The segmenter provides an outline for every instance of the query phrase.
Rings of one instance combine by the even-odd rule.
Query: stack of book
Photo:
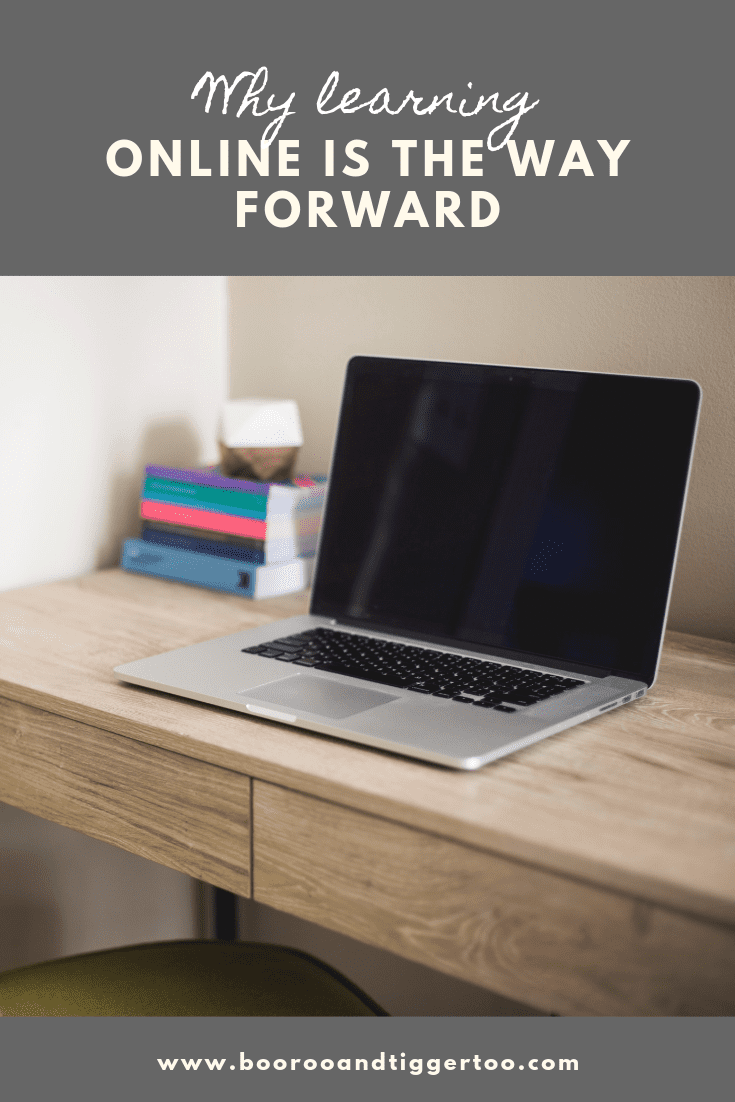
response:
[[[128,570],[256,598],[280,595],[304,589],[310,582],[326,487],[325,477],[296,478],[292,484],[254,482],[224,477],[215,468],[189,469],[147,466],[139,505],[142,524],[141,537],[124,542],[121,566]]]

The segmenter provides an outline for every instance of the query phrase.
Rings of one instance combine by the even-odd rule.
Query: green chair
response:
[[[368,996],[338,972],[306,952],[263,943],[198,940],[155,943],[97,952],[24,967],[0,975],[0,1014],[7,1016],[385,1016],[385,1012]]]

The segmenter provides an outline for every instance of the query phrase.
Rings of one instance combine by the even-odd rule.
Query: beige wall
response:
[[[301,408],[306,440],[301,462],[304,470],[325,470],[329,464],[344,368],[351,354],[367,353],[690,377],[700,382],[704,391],[701,422],[670,617],[670,627],[735,641],[735,364],[733,360],[734,279],[730,277],[383,277],[238,277],[230,280],[231,397],[267,396],[296,398]]]

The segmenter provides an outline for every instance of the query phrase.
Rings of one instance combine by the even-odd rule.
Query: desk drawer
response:
[[[261,902],[545,1010],[574,1015],[718,1015],[735,1013],[735,931],[387,821],[255,780],[253,791],[253,895]]]
[[[238,894],[249,896],[250,779],[246,776],[14,702],[0,698],[0,800]]]

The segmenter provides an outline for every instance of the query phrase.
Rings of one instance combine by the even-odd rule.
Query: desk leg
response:
[[[239,896],[201,880],[198,883],[198,928],[197,937],[207,940],[235,941],[239,939],[240,923],[238,912]]]
[[[213,891],[214,933],[215,940],[236,941],[238,936],[237,896],[227,890],[215,887]]]

